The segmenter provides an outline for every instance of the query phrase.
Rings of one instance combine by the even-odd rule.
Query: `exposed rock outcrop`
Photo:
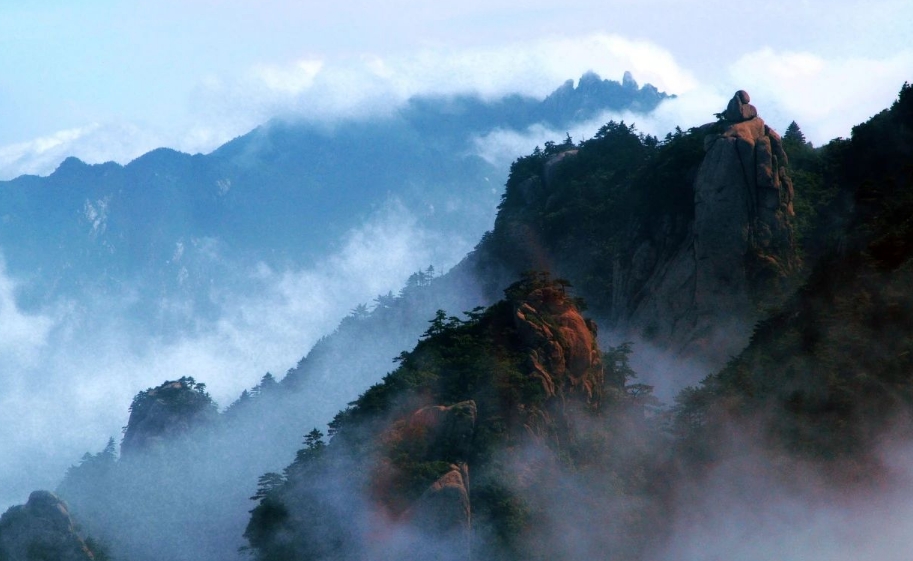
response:
[[[506,298],[483,311],[473,310],[467,320],[436,321],[413,351],[400,355],[399,367],[364,394],[333,422],[333,439],[325,448],[289,469],[287,480],[256,507],[245,534],[254,549],[267,554],[264,559],[302,558],[320,549],[334,550],[324,558],[464,560],[489,557],[486,552],[507,548],[536,506],[527,506],[523,497],[532,482],[549,479],[547,473],[573,454],[587,427],[603,411],[604,373],[596,339],[596,325],[583,318],[564,281],[552,280],[547,273],[528,273],[505,290]],[[360,521],[333,514],[348,489],[366,503],[367,516]]]
[[[447,560],[471,559],[471,534],[472,528],[469,477],[467,464],[451,465],[450,470],[436,481],[427,489],[406,514],[406,518],[425,536],[432,536],[437,547],[445,546],[448,551]]]
[[[705,155],[694,181],[694,218],[686,236],[665,259],[658,258],[661,244],[649,239],[638,241],[629,267],[616,267],[616,285],[613,300],[619,324],[628,331],[654,341],[674,352],[710,359],[711,363],[721,363],[744,347],[761,308],[776,300],[781,284],[797,270],[799,263],[793,238],[793,187],[787,172],[787,159],[779,135],[765,124],[749,101],[748,92],[738,91],[717,122],[703,126]]]
[[[757,108],[750,104],[750,96],[745,90],[738,90],[728,104],[726,110],[718,116],[722,119],[730,122],[737,123],[750,120],[758,116]]]
[[[521,302],[515,303],[515,324],[528,358],[529,375],[539,380],[547,399],[556,397],[562,400],[573,396],[585,404],[598,405],[602,395],[603,375],[600,355],[596,343],[596,324],[582,317],[577,308],[562,290],[550,285],[533,291]]]
[[[36,491],[30,494],[27,504],[12,507],[0,517],[0,558],[4,561],[28,561],[43,560],[66,561],[90,561],[95,559],[94,554],[76,531],[74,523],[65,504],[53,493],[46,491]]]

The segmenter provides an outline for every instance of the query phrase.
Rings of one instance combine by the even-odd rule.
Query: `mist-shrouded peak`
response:
[[[63,160],[54,172],[56,175],[57,173],[65,175],[82,169],[89,166],[84,162],[75,156],[70,156]]]
[[[806,144],[789,146],[762,120],[746,92],[737,91],[716,122],[654,139],[623,123],[609,122],[587,141],[551,143],[514,163],[494,228],[458,268],[441,277],[432,268],[414,275],[398,298],[390,293],[356,309],[278,384],[269,376],[230,409],[214,440],[164,474],[153,460],[140,513],[132,503],[142,462],[123,462],[118,525],[100,515],[94,524],[120,536],[127,525],[141,534],[122,541],[131,558],[225,559],[235,550],[251,494],[258,503],[245,535],[261,561],[305,557],[372,559],[436,556],[440,559],[619,558],[650,560],[657,543],[675,558],[675,534],[688,531],[701,548],[715,543],[702,528],[679,524],[721,512],[711,498],[746,502],[731,487],[703,496],[707,482],[720,484],[717,457],[732,454],[720,443],[731,436],[761,461],[781,437],[795,448],[776,449],[775,463],[795,485],[793,456],[826,464],[835,455],[857,460],[845,443],[864,440],[875,408],[908,406],[911,308],[909,301],[910,199],[890,190],[909,154],[910,87],[895,106],[858,129],[857,139],[830,147],[840,195],[815,193],[807,178],[825,182]],[[629,355],[657,348],[679,359],[703,353],[718,361],[742,351],[755,321],[790,296],[800,265],[796,233],[799,217],[821,227],[805,235],[832,246],[830,268],[756,331],[748,351],[700,389],[687,389],[675,410],[656,409],[647,384],[630,384]],[[147,418],[151,443],[170,441],[157,427],[174,426],[179,441],[185,425],[166,408],[168,391],[195,399],[201,388],[177,381],[140,393],[133,410],[165,408],[163,415],[130,415],[134,434]],[[505,300],[458,318],[433,309],[466,310],[468,286],[487,304],[523,270],[548,268],[575,286],[534,274],[507,289]],[[605,333],[638,340],[600,353],[595,325],[583,318],[577,296],[585,297]],[[819,216],[795,203],[793,181],[804,181],[805,195],[827,210]],[[568,95],[603,87],[597,76],[563,87]],[[738,529],[773,544],[763,525],[747,524]],[[318,427],[340,406],[327,443]],[[745,419],[745,434],[728,435],[731,419]],[[168,535],[170,552],[146,547]],[[735,478],[757,491],[750,469]],[[401,353],[392,373],[389,358],[419,340],[412,351]],[[161,482],[193,480],[188,491]],[[290,447],[305,433],[304,448],[293,454]],[[675,371],[674,386],[694,382]],[[276,139],[298,133],[278,126]],[[268,451],[267,437],[286,442]],[[752,418],[752,409],[775,417]],[[456,102],[446,112],[460,114]]]
[[[622,82],[622,86],[626,88],[635,90],[639,89],[638,83],[634,78],[630,71],[625,71],[623,77]]]
[[[630,72],[625,73],[622,82],[601,78],[596,72],[588,71],[579,78],[575,87],[573,80],[569,80],[547,97],[543,103],[553,115],[558,116],[566,121],[581,120],[592,118],[605,111],[629,111],[635,113],[647,113],[656,107],[662,100],[676,97],[660,91],[649,83],[640,88]],[[554,116],[552,122],[558,124],[558,120]]]
[[[137,394],[130,408],[130,415],[121,446],[121,456],[127,458],[142,453],[154,452],[216,419],[218,411],[217,407],[205,390],[205,384],[195,382],[194,378],[184,377],[175,381],[167,381],[155,388],[150,388]]]

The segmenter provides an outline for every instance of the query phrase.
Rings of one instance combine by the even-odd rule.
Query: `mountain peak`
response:
[[[89,165],[78,158],[73,156],[70,156],[63,160],[52,175],[62,174],[66,174],[87,169]]]
[[[599,74],[591,70],[584,73],[579,79],[575,88],[572,80],[567,81],[546,98],[543,104],[565,121],[590,119],[607,110],[613,111],[628,110],[636,112],[650,112],[663,100],[674,96],[659,91],[649,83],[640,88],[630,72],[626,71],[621,82],[602,78]]]
[[[150,388],[137,394],[130,408],[130,415],[121,447],[122,456],[127,457],[131,454],[156,450],[168,441],[176,439],[187,434],[195,428],[217,417],[217,407],[205,390],[205,384],[197,383],[192,377],[183,377],[178,380],[165,382],[156,388]]]

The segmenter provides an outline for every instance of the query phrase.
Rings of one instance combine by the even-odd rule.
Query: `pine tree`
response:
[[[784,136],[783,140],[787,142],[793,142],[799,144],[805,144],[807,141],[798,124],[794,121],[792,121],[787,128]]]

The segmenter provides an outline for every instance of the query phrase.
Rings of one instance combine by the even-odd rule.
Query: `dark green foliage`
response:
[[[269,472],[259,477],[258,482],[257,490],[254,496],[250,497],[251,500],[256,501],[260,501],[268,496],[274,491],[283,485],[286,480],[283,475],[273,472]]]
[[[286,470],[286,477],[290,477],[301,471],[307,470],[310,465],[319,460],[324,451],[326,445],[323,441],[323,433],[316,428],[305,435],[304,440],[305,447],[297,451],[295,460]],[[275,488],[285,482],[280,479],[278,480],[271,476],[269,482],[276,483]],[[261,476],[261,479],[266,476]]]
[[[706,459],[720,438],[720,427],[732,420],[761,419],[762,437],[770,444],[811,459],[863,459],[894,415],[908,414],[913,404],[913,298],[908,287],[913,286],[913,222],[913,94],[906,84],[892,107],[853,129],[850,141],[835,141],[824,148],[818,175],[831,202],[822,201],[822,208],[841,218],[833,222],[821,221],[814,232],[821,256],[802,290],[779,312],[758,325],[748,349],[697,388],[688,389],[678,397],[676,429],[686,447]]]
[[[703,132],[678,130],[661,142],[654,137],[638,134],[633,126],[612,121],[603,126],[594,137],[577,145],[546,143],[545,150],[537,150],[513,163],[492,236],[485,237],[479,246],[518,273],[531,268],[549,270],[572,279],[598,316],[610,311],[614,262],[630,258],[630,245],[635,238],[660,237],[660,230],[672,228],[675,233],[683,233],[693,218],[693,180],[703,156]]]
[[[130,413],[143,416],[156,400],[161,400],[167,403],[169,407],[176,412],[193,413],[208,411],[214,413],[218,411],[218,407],[206,391],[206,385],[202,383],[197,383],[193,377],[185,376],[177,380],[177,386],[172,386],[167,382],[157,389],[149,388],[138,393],[134,398],[129,408]]]
[[[783,139],[784,143],[801,144],[806,144],[806,139],[799,126],[794,120],[788,126],[784,134]]]

